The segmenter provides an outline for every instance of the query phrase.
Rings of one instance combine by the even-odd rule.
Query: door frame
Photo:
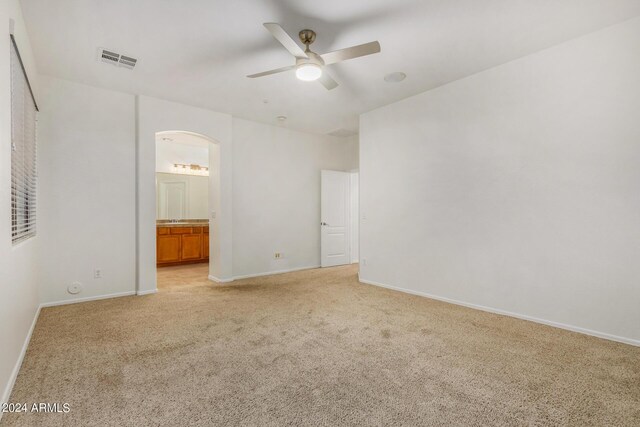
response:
[[[216,219],[210,218],[210,244],[209,279],[222,282],[232,280],[232,137],[232,116],[172,102],[140,95],[135,97],[137,114],[136,121],[136,178],[137,182],[136,205],[136,294],[141,295],[157,292],[156,253],[156,187],[155,183],[156,157],[156,133],[167,131],[191,132],[205,138],[212,143],[210,152],[216,152],[214,162],[210,161],[211,171],[210,178],[220,190],[216,195],[210,187],[210,195],[213,199],[210,209],[216,211]]]

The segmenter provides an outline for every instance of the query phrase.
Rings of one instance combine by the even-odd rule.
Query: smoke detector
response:
[[[384,81],[388,83],[398,83],[402,81],[406,78],[406,74],[402,72],[394,72],[384,76]]]
[[[118,53],[112,50],[103,48],[98,48],[98,59],[105,63],[112,64],[112,65],[129,69],[133,69],[137,63],[137,59],[123,54]]]

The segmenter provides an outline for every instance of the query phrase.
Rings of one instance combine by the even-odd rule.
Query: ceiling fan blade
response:
[[[320,55],[326,65],[335,63],[351,59],[376,53],[381,52],[380,43],[377,41],[367,43],[351,47],[330,52]]]
[[[307,54],[300,47],[284,30],[279,24],[275,23],[263,23],[264,27],[271,33],[273,37],[283,45],[291,54],[297,58],[308,58]]]
[[[295,69],[296,65],[293,65],[289,66],[279,68],[255,74],[249,75],[246,77],[251,78],[255,78],[265,76]]]
[[[318,80],[327,90],[331,90],[337,87],[338,83],[325,71],[327,70],[323,70],[321,76]]]

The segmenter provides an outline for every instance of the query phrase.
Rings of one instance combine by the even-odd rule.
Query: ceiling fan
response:
[[[305,29],[299,32],[299,37],[301,41],[306,47],[304,52],[300,47],[284,30],[278,23],[264,23],[265,28],[296,58],[294,65],[284,67],[246,76],[250,78],[255,78],[287,71],[295,69],[297,78],[304,81],[313,81],[318,80],[329,90],[333,89],[339,85],[324,69],[325,66],[347,60],[380,52],[380,45],[378,41],[371,42],[334,51],[320,55],[310,50],[309,45],[313,43],[316,38],[316,34],[313,30]]]

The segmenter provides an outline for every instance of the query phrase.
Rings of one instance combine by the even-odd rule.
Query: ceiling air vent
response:
[[[104,63],[105,62],[110,63],[117,64],[119,60],[119,54],[103,49],[101,49],[101,57]]]
[[[133,58],[124,55],[120,55],[120,65],[125,67],[128,68],[132,69],[136,66],[137,59]]]
[[[115,66],[124,67],[124,68],[133,69],[137,63],[137,59],[128,56],[122,55],[111,50],[108,50],[103,48],[99,48],[98,53],[99,59],[103,62],[111,64]]]

